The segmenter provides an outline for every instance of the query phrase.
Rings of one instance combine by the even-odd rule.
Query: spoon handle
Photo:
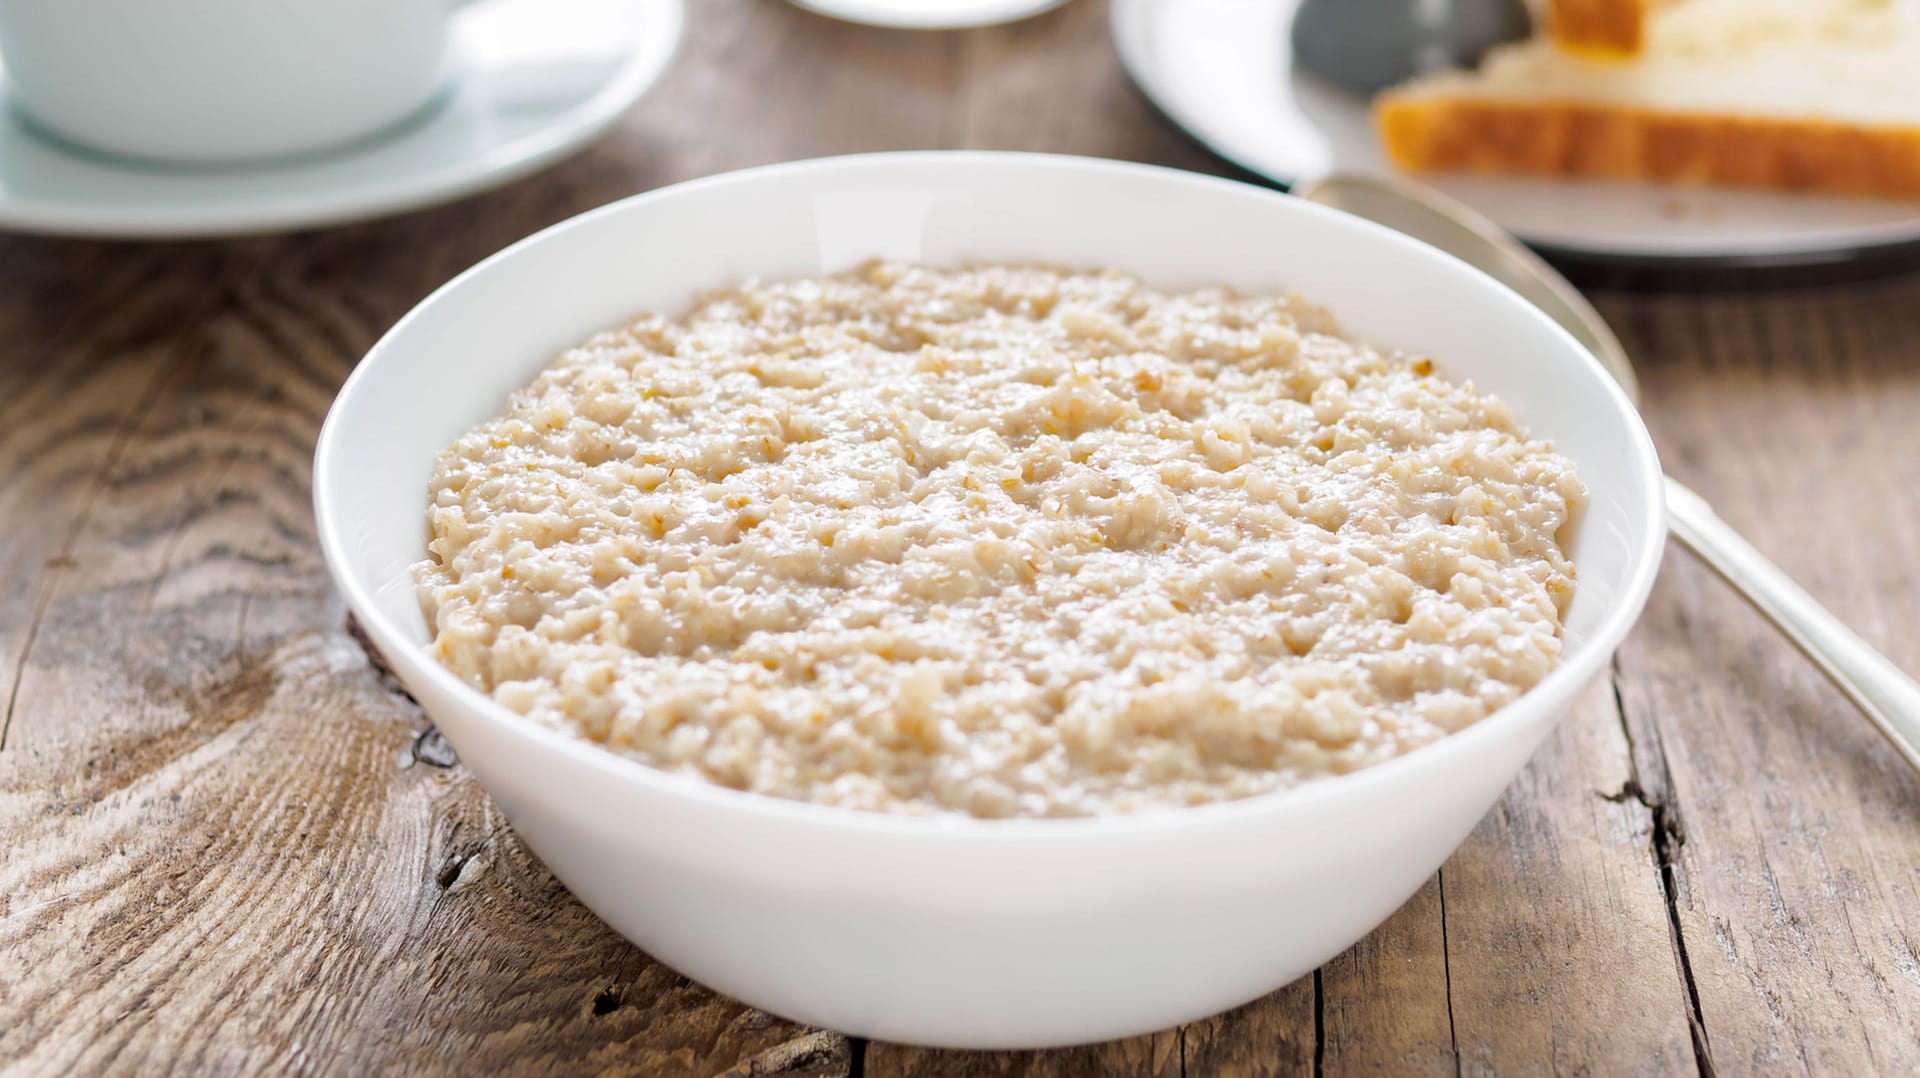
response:
[[[1702,497],[1670,477],[1666,481],[1668,514],[1671,532],[1780,629],[1851,698],[1909,763],[1920,769],[1920,685],[1866,643],[1715,514]]]

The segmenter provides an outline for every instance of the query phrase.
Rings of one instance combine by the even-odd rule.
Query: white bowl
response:
[[[1030,1047],[1116,1038],[1199,1018],[1262,995],[1341,952],[1399,907],[1462,841],[1630,629],[1651,587],[1665,535],[1656,453],[1630,402],[1573,339],[1515,295],[1447,255],[1358,219],[1257,187],[1151,167],[1068,157],[978,153],[907,153],[826,159],[737,172],[639,195],[559,224],[482,262],[426,299],[376,345],[345,384],[319,437],[314,480],[319,535],[330,567],[366,631],[531,848],[601,918],[654,956],[706,985],[777,1014],[868,1037],[945,1046]],[[1510,402],[1521,421],[1572,459],[1592,494],[1573,547],[1579,578],[1563,665],[1520,700],[1462,733],[1353,775],[1233,803],[1157,814],[1086,820],[912,819],[781,801],[662,773],[522,720],[434,663],[408,567],[424,555],[426,487],[436,452],[488,416],[560,350],[642,311],[678,312],[697,291],[742,279],[837,272],[872,257],[925,261],[1026,260],[1128,269],[1163,287],[1224,283],[1248,290],[1297,289],[1331,307],[1350,333],[1379,344],[1420,350]]]

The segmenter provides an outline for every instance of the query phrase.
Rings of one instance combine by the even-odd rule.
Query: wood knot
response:
[[[412,746],[411,754],[414,761],[433,767],[445,769],[453,767],[459,762],[456,752],[436,726],[430,725],[418,734]]]
[[[452,889],[459,880],[468,862],[471,858],[470,854],[451,858],[440,867],[435,876],[435,881],[438,887],[443,891]]]

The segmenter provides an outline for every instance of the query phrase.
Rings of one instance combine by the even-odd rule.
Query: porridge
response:
[[[873,810],[991,817],[1110,814],[1244,797],[1376,763],[1456,731],[1514,699],[1554,667],[1574,573],[1560,540],[1584,492],[1568,461],[1520,431],[1499,401],[1441,377],[1427,358],[1380,352],[1345,339],[1327,314],[1296,298],[1153,290],[1124,274],[986,265],[949,271],[877,262],[852,273],[711,293],[679,320],[648,316],[571,349],[439,458],[429,494],[430,557],[417,571],[439,661],[513,711],[662,769],[774,796]]]

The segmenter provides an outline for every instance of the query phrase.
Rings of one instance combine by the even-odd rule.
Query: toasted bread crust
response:
[[[1547,11],[1548,31],[1559,46],[1573,51],[1626,56],[1638,53],[1644,44],[1646,18],[1657,0],[1550,0]]]
[[[1436,94],[1389,93],[1377,101],[1374,119],[1393,162],[1410,171],[1467,171],[1665,181],[1920,198],[1920,128],[1853,124],[1821,120],[1674,112],[1551,101],[1505,101]]]

